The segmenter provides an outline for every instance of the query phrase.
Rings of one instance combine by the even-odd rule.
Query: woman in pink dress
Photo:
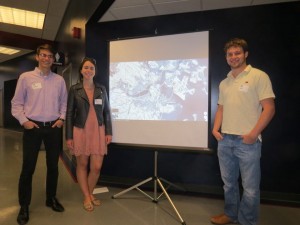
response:
[[[71,154],[75,155],[77,164],[76,169],[77,180],[79,184],[84,197],[83,204],[84,209],[88,211],[93,211],[94,207],[100,205],[100,200],[95,198],[93,191],[97,183],[99,178],[104,156],[107,154],[107,145],[112,141],[112,128],[110,107],[105,87],[94,82],[94,77],[96,73],[96,60],[89,58],[84,58],[79,68],[79,72],[80,82],[72,86],[69,91],[66,118],[66,138],[67,146],[71,153]],[[90,166],[88,170],[88,165]]]

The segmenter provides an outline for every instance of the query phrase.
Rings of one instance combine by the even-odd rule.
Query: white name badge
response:
[[[244,84],[239,87],[239,91],[246,92],[248,92],[249,88],[249,86]]]
[[[95,99],[95,105],[102,105],[102,99]]]
[[[33,83],[32,85],[32,89],[41,89],[42,88],[42,84],[40,83]]]

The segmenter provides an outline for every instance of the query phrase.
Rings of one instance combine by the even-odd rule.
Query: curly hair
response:
[[[243,39],[239,38],[234,38],[230,40],[225,44],[224,49],[225,53],[227,53],[227,50],[232,47],[240,47],[242,48],[244,52],[248,52],[248,46],[247,42]]]

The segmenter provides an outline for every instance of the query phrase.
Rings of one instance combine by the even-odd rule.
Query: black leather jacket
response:
[[[86,122],[90,104],[89,103],[88,97],[83,87],[83,83],[79,83],[71,86],[68,96],[67,108],[66,117],[66,140],[73,139],[73,125],[80,128],[84,128],[85,122]],[[93,101],[98,121],[99,126],[103,124],[105,125],[105,135],[112,135],[112,128],[110,106],[108,100],[107,93],[105,87],[99,84],[95,84],[94,96],[94,101]],[[97,99],[101,99],[102,103],[95,104],[97,101]]]

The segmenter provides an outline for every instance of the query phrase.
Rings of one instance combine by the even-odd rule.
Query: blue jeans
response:
[[[238,222],[243,225],[256,225],[258,221],[260,200],[260,182],[261,174],[260,167],[261,147],[261,143],[258,139],[254,144],[244,144],[241,136],[237,135],[223,134],[223,140],[219,141],[218,146],[218,155],[222,179],[224,183],[223,190],[224,188],[225,204],[224,213],[232,219],[233,221]],[[241,175],[243,190],[242,198],[240,199],[238,176]]]

